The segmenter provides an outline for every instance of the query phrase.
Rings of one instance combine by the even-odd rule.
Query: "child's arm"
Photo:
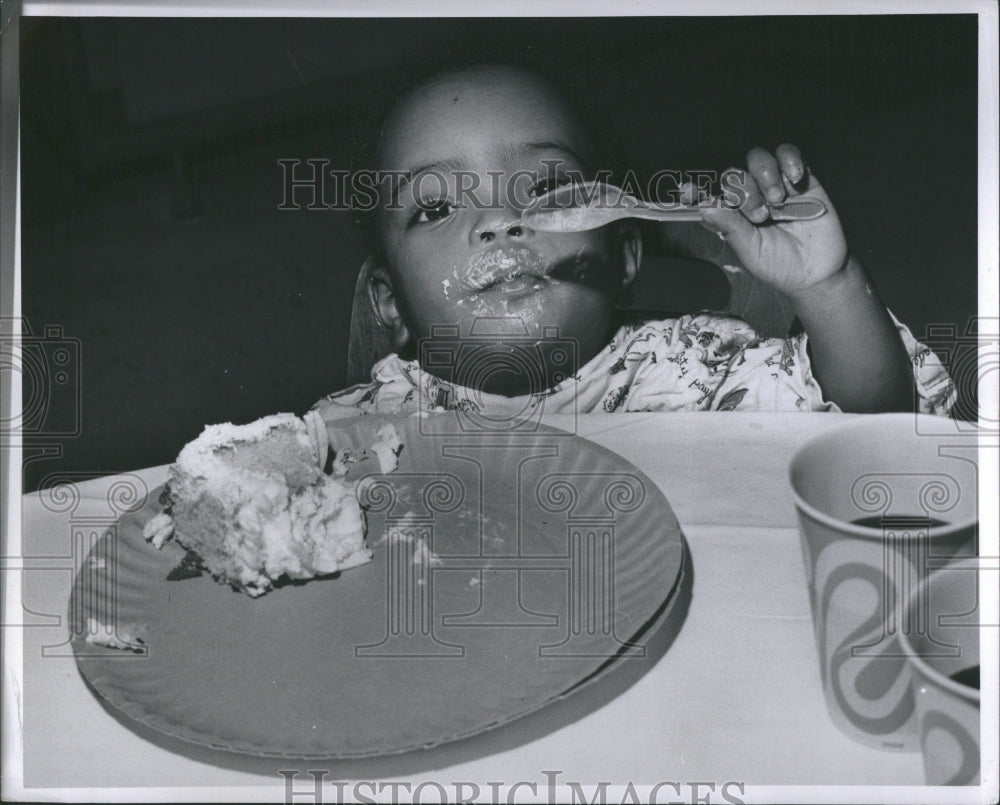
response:
[[[702,209],[704,224],[724,236],[747,269],[791,298],[796,312],[807,333],[813,371],[826,397],[847,412],[913,411],[915,395],[911,362],[895,325],[861,263],[849,253],[839,219],[827,194],[805,165],[797,147],[782,144],[773,155],[757,147],[749,153],[746,180],[742,186],[747,198],[738,210],[722,206]],[[817,220],[773,223],[766,212],[765,199],[773,203],[797,195],[820,198],[829,211]]]

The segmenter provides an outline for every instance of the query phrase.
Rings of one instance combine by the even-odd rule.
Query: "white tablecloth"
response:
[[[705,414],[585,415],[577,423],[554,416],[545,421],[558,427],[575,427],[579,434],[619,453],[659,485],[675,511],[690,549],[694,573],[691,603],[679,634],[655,667],[619,695],[588,712],[586,698],[568,700],[550,716],[566,723],[546,736],[519,735],[515,724],[495,746],[490,736],[401,758],[320,765],[325,803],[378,793],[377,781],[437,782],[454,802],[455,783],[476,783],[489,800],[488,782],[523,783],[517,796],[548,798],[547,782],[578,783],[589,799],[598,784],[646,786],[663,782],[683,787],[660,787],[656,801],[692,801],[690,782],[708,782],[694,793],[719,803],[726,782],[748,785],[923,785],[920,754],[899,754],[867,748],[839,733],[828,717],[822,692],[795,513],[786,470],[791,454],[804,440],[849,418],[842,415]],[[105,711],[82,681],[71,655],[42,658],[42,648],[66,641],[65,611],[74,571],[68,512],[51,512],[36,495],[26,495],[24,505],[23,639],[23,769],[25,786],[69,789],[60,796],[87,798],[82,788],[139,787],[120,796],[173,798],[167,787],[226,786],[223,797],[286,800],[286,779],[274,769],[235,758],[229,769],[165,749],[139,736]],[[107,513],[106,494],[115,476],[78,484],[82,498],[71,513],[75,521]],[[291,779],[294,802],[313,802],[313,778],[304,766]],[[165,466],[136,472],[151,490],[166,478]],[[337,788],[333,781],[370,781],[371,785]],[[606,799],[621,802],[622,789],[610,788]],[[432,802],[437,788],[424,788],[421,797]],[[780,796],[792,802],[801,797],[788,790]],[[391,799],[392,788],[383,788],[382,799]]]

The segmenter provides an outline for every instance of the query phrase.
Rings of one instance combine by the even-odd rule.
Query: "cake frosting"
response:
[[[170,537],[196,556],[214,578],[254,597],[264,594],[282,579],[306,579],[345,570],[370,561],[372,554],[365,542],[366,522],[356,496],[356,483],[345,480],[343,471],[326,474],[331,441],[324,421],[313,411],[303,419],[291,414],[275,414],[245,425],[222,424],[207,426],[199,437],[183,448],[169,474],[167,509],[147,523],[143,535],[158,548]],[[391,424],[381,430],[373,450],[384,473],[392,470],[402,446]]]

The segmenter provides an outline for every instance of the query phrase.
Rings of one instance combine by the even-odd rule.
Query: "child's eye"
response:
[[[570,183],[570,178],[565,176],[548,176],[537,183],[530,191],[532,196],[537,198],[550,192],[556,188]]]
[[[419,209],[415,215],[413,221],[420,223],[432,222],[443,219],[449,216],[458,207],[446,200],[419,201]]]

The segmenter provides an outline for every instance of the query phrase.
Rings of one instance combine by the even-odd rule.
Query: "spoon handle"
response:
[[[528,225],[542,231],[565,232],[590,230],[623,218],[639,218],[660,221],[702,221],[699,207],[676,204],[660,204],[642,201],[613,186],[586,183],[579,185],[565,185],[554,190],[523,211],[521,218]],[[777,204],[768,205],[770,220],[777,222],[809,220],[821,217],[828,211],[823,202],[814,198],[798,196]],[[596,186],[602,193],[588,193],[586,198],[576,195],[585,190],[593,190]],[[550,205],[561,200],[562,204]]]
[[[827,211],[825,204],[817,198],[794,197],[780,203],[767,205],[770,213],[770,220],[778,222],[812,220],[823,216]],[[701,217],[696,207],[676,206],[661,206],[651,203],[645,203],[631,210],[631,216],[652,220],[667,221],[700,221]]]

